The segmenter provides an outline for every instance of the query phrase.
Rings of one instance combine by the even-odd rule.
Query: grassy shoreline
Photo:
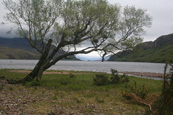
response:
[[[79,115],[102,114],[123,114],[139,115],[143,114],[146,107],[142,105],[133,104],[124,102],[125,100],[120,93],[121,89],[125,89],[129,86],[132,86],[135,80],[138,86],[145,84],[147,88],[152,88],[152,93],[156,93],[160,94],[162,85],[162,81],[153,80],[149,79],[138,78],[129,76],[130,82],[128,83],[111,84],[103,86],[96,86],[93,82],[93,77],[99,73],[95,72],[87,72],[65,71],[51,71],[54,72],[68,73],[66,74],[44,74],[41,82],[39,83],[35,81],[28,83],[24,84],[14,85],[4,84],[3,88],[0,92],[1,93],[0,98],[1,99],[0,104],[0,113],[5,114],[15,111],[18,115],[19,113],[24,114],[46,114],[50,113],[61,114],[75,114]],[[19,79],[25,77],[28,73],[19,73],[11,72],[7,69],[2,69],[4,70],[0,70],[0,76],[7,76],[8,78]],[[74,74],[74,78],[69,78],[69,73]],[[9,104],[12,103],[12,105]]]

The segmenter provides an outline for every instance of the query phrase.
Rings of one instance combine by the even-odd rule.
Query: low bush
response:
[[[143,84],[142,86],[138,87],[137,88],[137,84],[135,81],[133,86],[129,86],[130,89],[127,89],[127,91],[123,90],[122,89],[121,93],[123,96],[124,97],[129,99],[131,98],[127,96],[129,96],[129,93],[134,93],[137,97],[138,95],[141,99],[145,99],[151,91],[151,89],[147,89],[145,85]]]
[[[104,85],[108,84],[109,80],[108,81],[108,76],[105,74],[97,74],[96,73],[95,78],[93,78],[94,83],[97,85]]]
[[[122,83],[127,82],[129,82],[129,79],[127,75],[126,74],[122,74],[124,75],[121,75],[121,81]]]
[[[121,89],[121,93],[123,97],[127,100],[131,100],[132,99],[129,92],[125,91],[126,90]]]
[[[69,74],[70,79],[71,78],[75,78],[75,75],[73,74]]]
[[[126,74],[120,75],[119,75],[117,70],[111,69],[112,76],[111,77],[111,83],[116,84],[114,83],[119,83],[122,82],[120,83],[129,82],[129,79],[127,75]]]
[[[118,74],[118,71],[113,69],[111,69],[112,76],[111,77],[111,83],[115,84],[113,83],[119,83],[120,82],[120,78]]]
[[[111,74],[112,72],[111,76],[112,77],[110,77],[105,74],[96,74],[94,78],[93,79],[94,83],[97,85],[105,85],[109,83],[114,84],[120,83],[129,82],[129,79],[127,75],[126,74],[120,75],[119,75],[117,70],[111,69]]]
[[[164,73],[164,79],[162,88],[162,92],[158,99],[157,100],[153,105],[152,109],[148,110],[147,111],[147,112],[158,115],[173,115],[173,108],[172,110],[173,104],[173,66],[171,63],[170,65],[172,68],[170,69],[170,73],[167,74],[168,62],[165,66]]]

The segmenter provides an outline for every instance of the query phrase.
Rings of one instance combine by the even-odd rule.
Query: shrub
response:
[[[157,100],[154,104],[152,108],[154,109],[150,110],[152,109],[146,111],[150,111],[148,112],[159,115],[173,115],[173,108],[172,110],[173,104],[173,72],[171,72],[172,69],[173,71],[173,66],[171,63],[170,65],[172,68],[171,67],[170,72],[171,73],[167,74],[166,73],[168,66],[168,64],[165,65],[164,74],[164,79],[163,83],[162,92],[158,99]]]
[[[126,74],[120,75],[119,75],[117,70],[111,69],[112,76],[111,77],[111,83],[115,84],[113,83],[120,83],[118,82],[124,83],[125,82],[129,82],[129,79],[127,75]]]
[[[118,73],[118,71],[114,69],[111,69],[112,76],[113,75],[119,74]]]
[[[105,85],[109,83],[115,84],[118,83],[122,82],[120,83],[129,82],[128,76],[126,74],[120,75],[119,75],[117,70],[111,69],[111,72],[112,74],[110,78],[110,82],[109,79],[109,77],[105,74],[96,74],[95,78],[93,79],[95,84],[98,85]]]
[[[138,95],[141,99],[145,99],[151,91],[151,89],[147,89],[145,85],[142,85],[142,86],[138,88],[136,83],[135,81],[133,86],[129,86],[130,90],[131,91],[127,91],[121,90],[121,93],[123,96],[124,97],[127,99],[127,98],[129,99],[131,98],[127,96],[129,96],[129,93],[134,93],[137,97]]]
[[[108,77],[106,74],[96,74],[95,78],[93,78],[94,83],[97,85],[105,85],[109,82]]]
[[[124,91],[126,90],[121,89],[121,93],[124,98],[128,100],[132,100],[131,99],[129,92]]]
[[[147,89],[145,85],[146,84],[144,84],[138,88],[136,84],[136,82],[134,82],[134,86],[132,87],[131,88],[131,92],[135,93],[136,95],[143,99],[145,99],[151,91],[151,89]]]
[[[127,75],[126,74],[122,74],[124,75],[121,75],[121,81],[122,83],[127,82],[129,82],[129,79]]]
[[[113,69],[111,69],[112,76],[111,77],[111,83],[119,83],[120,82],[120,78],[118,74],[118,71]]]
[[[151,89],[147,89],[145,85],[144,84],[139,88],[138,93],[137,95],[143,99],[145,99],[151,91]]]
[[[69,74],[70,79],[71,78],[75,78],[75,75],[73,74]]]

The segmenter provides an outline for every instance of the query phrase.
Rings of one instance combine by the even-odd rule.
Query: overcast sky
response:
[[[108,0],[109,2],[114,4],[115,3],[119,3],[123,6],[127,5],[132,6],[132,5],[138,8],[146,9],[148,14],[152,17],[152,25],[151,27],[146,29],[146,35],[142,36],[144,37],[144,41],[151,41],[155,40],[159,36],[168,34],[173,33],[173,0]]]
[[[132,6],[132,5],[138,8],[141,8],[147,10],[147,12],[152,18],[152,25],[150,28],[146,28],[146,33],[147,34],[143,35],[144,39],[144,41],[151,41],[155,40],[159,36],[168,34],[173,33],[173,0],[108,0],[109,3],[114,4],[118,3],[119,4],[122,6],[126,6],[127,5]],[[2,4],[2,0],[0,0],[0,22],[4,21],[3,20],[3,16],[5,15],[5,10]],[[6,32],[5,31],[10,28],[1,24],[0,25],[0,36],[6,36]]]

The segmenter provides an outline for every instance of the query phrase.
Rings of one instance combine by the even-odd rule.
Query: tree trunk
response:
[[[45,71],[44,68],[44,64],[43,64],[45,61],[45,59],[41,60],[43,59],[40,58],[39,62],[38,62],[32,71],[24,78],[20,80],[8,80],[7,78],[8,83],[13,84],[17,84],[22,83],[29,82],[33,80],[37,77],[37,81],[40,81],[43,73]]]
[[[31,72],[32,73],[30,73],[22,80],[25,82],[29,82],[36,78],[37,76],[37,81],[40,81],[41,79],[41,77],[44,71],[43,68],[43,63],[45,59],[43,60],[40,59],[36,66],[35,67]]]
[[[43,73],[46,69],[45,68],[47,62],[48,64],[47,59],[48,55],[50,50],[50,48],[52,41],[50,38],[46,46],[45,50],[40,58],[38,62],[34,68],[31,72],[31,73],[28,74],[24,79],[18,80],[8,80],[7,78],[8,83],[13,84],[23,83],[32,81],[33,80],[37,77],[37,81],[40,81]]]

